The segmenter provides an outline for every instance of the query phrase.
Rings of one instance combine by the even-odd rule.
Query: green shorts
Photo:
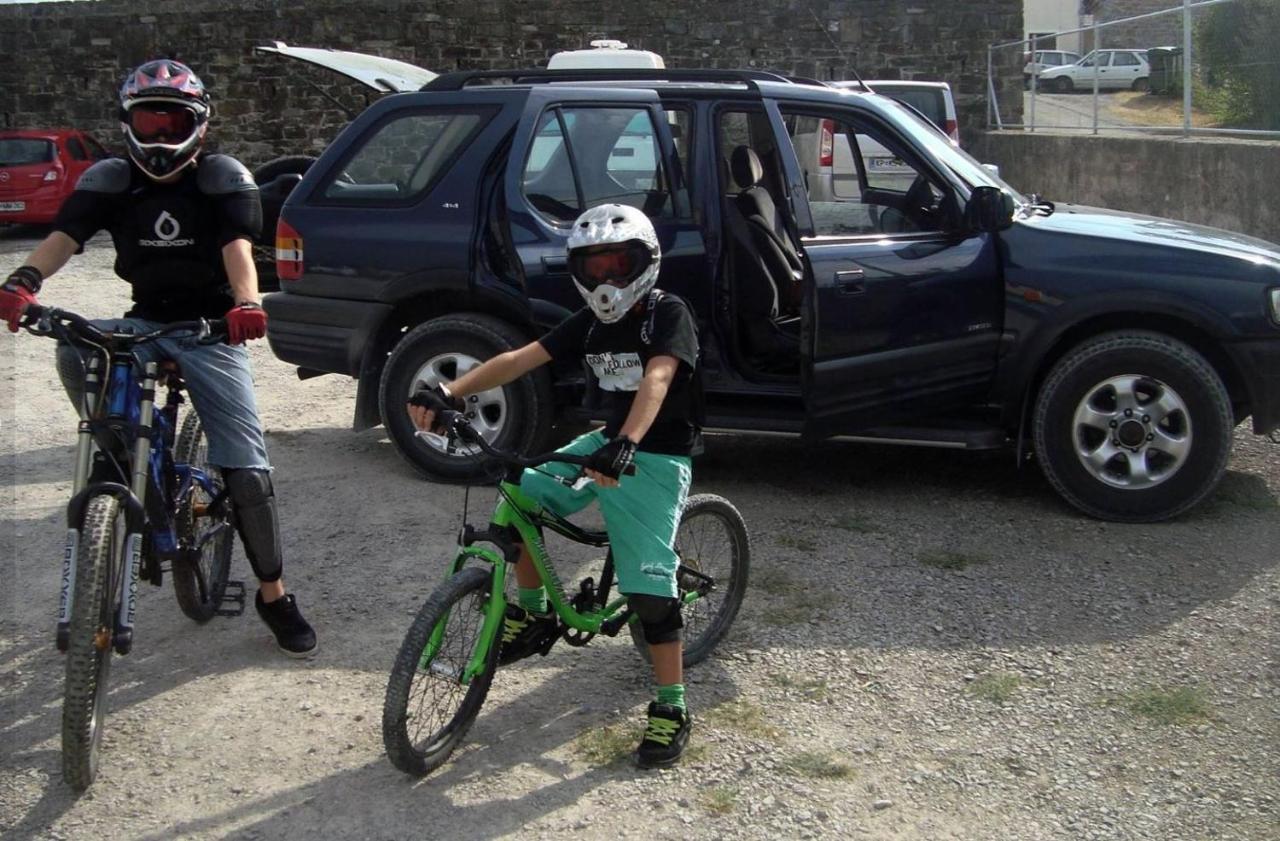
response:
[[[549,473],[565,477],[577,476],[579,466],[553,462],[523,472],[520,486],[523,492],[552,512],[565,517],[581,510],[597,498],[610,540],[619,592],[626,594],[646,594],[661,597],[677,596],[676,573],[679,560],[673,548],[679,516],[687,496],[692,474],[690,457],[638,452],[635,459],[636,474],[622,477],[618,488],[600,488],[593,482],[576,491],[545,475]],[[579,437],[558,451],[565,454],[588,455],[608,442],[600,430]]]

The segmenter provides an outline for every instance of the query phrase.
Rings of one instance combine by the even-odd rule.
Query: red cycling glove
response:
[[[31,266],[23,266],[12,273],[0,289],[0,321],[6,322],[10,332],[18,333],[20,318],[28,305],[38,305],[36,294],[40,288],[43,278],[40,271]]]
[[[227,324],[228,344],[235,345],[241,344],[247,341],[262,338],[266,333],[267,315],[260,305],[253,303],[243,303],[226,312],[225,319]]]

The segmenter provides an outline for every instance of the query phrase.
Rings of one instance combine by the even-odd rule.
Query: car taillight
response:
[[[947,119],[945,122],[945,132],[954,144],[958,146],[960,143],[957,120],[951,119]]]
[[[819,166],[833,166],[833,142],[834,122],[831,120],[822,120],[820,134]]]
[[[276,247],[275,251],[277,275],[280,280],[298,280],[302,276],[303,268],[303,241],[298,232],[294,229],[281,217],[278,221],[276,235]]]
[[[46,173],[43,178],[43,182],[55,182],[58,178],[59,174],[57,170],[51,170]]]

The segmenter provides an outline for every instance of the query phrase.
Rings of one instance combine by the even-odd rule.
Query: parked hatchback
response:
[[[1032,75],[1041,74],[1048,69],[1061,66],[1074,64],[1080,61],[1082,57],[1079,53],[1056,50],[1037,50],[1034,55],[1034,60],[1030,52],[1024,56],[1024,66],[1023,71],[1024,85],[1030,87]]]
[[[1092,51],[1077,63],[1049,69],[1041,72],[1037,85],[1048,91],[1066,93],[1076,89],[1092,90],[1096,77],[1098,89],[1109,90],[1124,89],[1147,90],[1149,86],[1150,70],[1145,50],[1117,49]]]
[[[108,157],[109,153],[89,135],[83,132],[65,129],[0,131],[0,223],[31,224],[46,224],[53,221],[63,201],[72,191],[81,174],[96,161]]]

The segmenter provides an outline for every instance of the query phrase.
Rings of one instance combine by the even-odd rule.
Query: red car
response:
[[[81,174],[95,162],[110,155],[101,145],[86,133],[68,129],[0,131],[0,223],[45,224],[53,221],[64,199],[71,193]]]

